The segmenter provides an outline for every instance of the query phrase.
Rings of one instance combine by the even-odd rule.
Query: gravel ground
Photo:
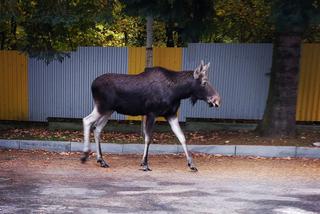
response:
[[[55,153],[40,151],[0,150],[0,213],[229,213],[276,213],[283,214],[287,213],[302,214],[320,213],[320,159],[310,159],[248,158],[215,156],[198,154],[193,155],[199,170],[199,173],[192,173],[187,169],[184,155],[150,155],[150,166],[154,171],[146,172],[139,170],[141,156],[135,155],[113,155],[105,154],[105,158],[112,167],[106,169],[98,167],[92,155],[86,164],[81,164],[79,160],[80,153]]]

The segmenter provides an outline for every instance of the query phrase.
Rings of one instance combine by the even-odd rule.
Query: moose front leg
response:
[[[145,171],[151,171],[151,170],[148,165],[148,154],[150,143],[151,143],[152,131],[155,120],[155,116],[151,115],[147,115],[149,116],[144,117],[143,124],[143,132],[145,145],[143,157],[141,162],[142,170]]]
[[[196,167],[193,162],[192,158],[189,154],[186,143],[186,139],[180,127],[179,122],[177,116],[174,116],[167,118],[167,120],[169,123],[172,130],[180,142],[182,146],[186,156],[187,160],[188,167],[193,171],[195,172],[198,171]]]

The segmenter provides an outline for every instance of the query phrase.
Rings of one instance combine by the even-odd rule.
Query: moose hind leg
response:
[[[99,163],[101,167],[109,167],[109,166],[104,160],[102,156],[101,146],[100,141],[100,135],[104,127],[107,123],[110,116],[111,116],[112,112],[110,112],[103,116],[97,121],[96,126],[94,130],[94,135],[96,146],[97,154],[97,163]]]
[[[175,116],[167,118],[168,121],[172,130],[178,139],[182,146],[185,153],[187,159],[187,163],[189,167],[192,171],[198,171],[192,160],[192,158],[189,154],[186,143],[186,139],[180,127],[179,122],[177,116]]]
[[[90,129],[93,123],[97,121],[101,116],[98,112],[96,107],[94,107],[93,111],[87,117],[83,118],[83,122],[84,140],[84,144],[83,155],[81,158],[81,162],[84,163],[88,159],[90,151]]]
[[[145,145],[143,157],[141,162],[142,170],[145,171],[151,171],[151,170],[148,165],[148,154],[150,143],[151,143],[152,131],[155,120],[155,118],[153,115],[149,115],[144,118],[143,125],[143,132]]]

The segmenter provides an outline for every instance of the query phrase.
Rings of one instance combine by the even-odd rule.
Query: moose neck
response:
[[[174,91],[175,98],[180,100],[183,99],[190,98],[193,93],[194,87],[194,82],[195,80],[193,76],[193,71],[182,71],[178,73],[178,74],[175,82]]]

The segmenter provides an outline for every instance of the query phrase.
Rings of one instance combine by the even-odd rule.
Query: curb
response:
[[[189,151],[192,152],[217,155],[236,156],[248,156],[271,157],[289,157],[296,158],[294,157],[303,158],[320,158],[320,148],[288,146],[266,146],[244,145],[188,145]],[[83,148],[83,143],[63,141],[49,141],[27,140],[12,140],[0,139],[0,148],[11,149],[41,150],[57,152],[81,152]],[[103,153],[124,154],[142,154],[144,149],[144,144],[111,144],[101,144],[101,148]],[[150,146],[149,153],[152,154],[172,154],[183,153],[183,148],[179,145],[164,145],[154,144]],[[91,143],[91,150],[95,152],[96,148],[95,143]]]

